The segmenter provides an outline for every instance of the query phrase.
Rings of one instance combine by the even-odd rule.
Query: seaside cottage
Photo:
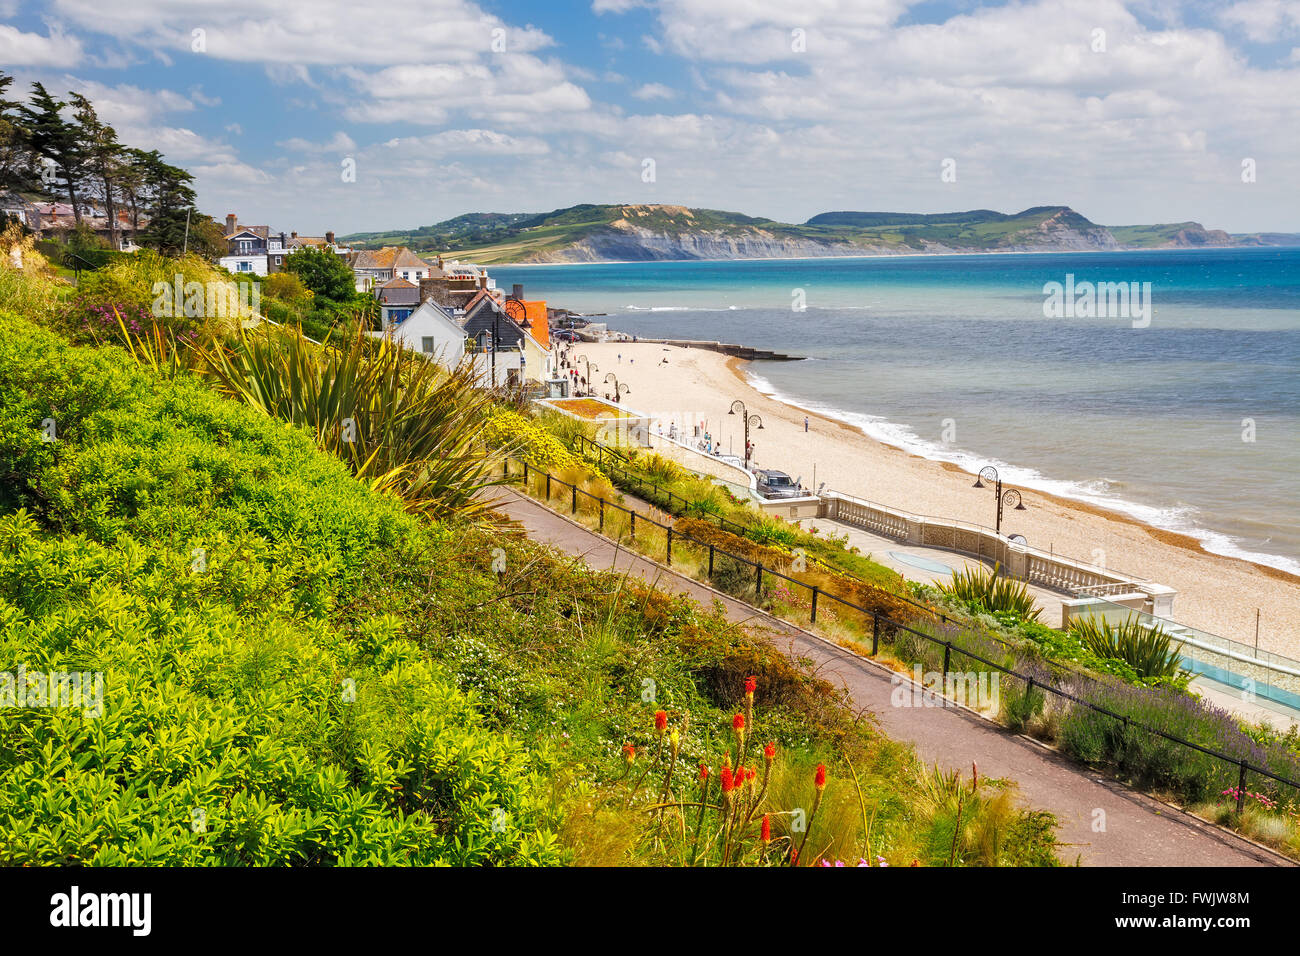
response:
[[[463,326],[474,351],[481,354],[497,352],[498,379],[505,382],[516,376],[502,378],[500,370],[504,363],[517,371],[519,380],[542,383],[556,376],[555,359],[550,343],[544,302],[523,303],[523,310],[510,306],[521,319],[517,323],[506,309],[485,290],[467,306]],[[516,356],[515,360],[503,359],[503,354]]]
[[[442,365],[452,369],[463,360],[467,350],[467,333],[445,309],[430,301],[426,301],[403,317],[386,323],[382,334],[389,335],[402,346],[420,352]]]

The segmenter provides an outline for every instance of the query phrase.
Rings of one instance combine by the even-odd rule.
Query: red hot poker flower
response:
[[[826,787],[826,769],[824,764],[818,764],[815,775],[815,788],[820,791]]]
[[[745,691],[746,695],[751,696],[755,693],[757,685],[757,677],[751,675],[746,678],[745,683]]]
[[[629,743],[624,745],[623,749],[627,762],[630,763],[634,761],[635,757],[635,746]]]
[[[662,710],[655,711],[654,719],[656,731],[662,734],[666,730],[668,721],[666,712]]]
[[[774,759],[776,752],[776,746],[774,741],[769,741],[764,748],[764,756],[766,761],[770,763]]]
[[[768,813],[762,816],[761,829],[761,840],[765,845],[771,842],[771,827]]]
[[[708,780],[709,774],[709,770],[706,764],[700,762],[699,769],[699,778],[700,782],[704,782]]]
[[[734,789],[734,784],[732,772],[730,768],[724,765],[721,770],[720,776],[722,791],[725,795],[729,793]]]
[[[737,713],[733,719],[733,729],[737,731],[743,731],[745,727],[745,719],[743,714]]]

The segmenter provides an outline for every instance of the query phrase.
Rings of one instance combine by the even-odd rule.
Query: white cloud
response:
[[[676,97],[676,92],[663,84],[655,83],[647,83],[632,91],[631,96],[644,101],[657,100],[670,100]]]
[[[278,142],[277,145],[292,152],[313,152],[347,153],[355,151],[357,147],[355,142],[349,135],[342,131],[338,131],[330,140],[322,143],[316,143],[297,137]]]
[[[254,63],[311,65],[416,63],[433,59],[465,62],[490,52],[494,29],[505,29],[506,48],[512,52],[529,52],[547,47],[553,42],[544,32],[532,27],[514,27],[467,0],[388,0],[377,17],[375,8],[350,0],[285,1],[269,5],[261,0],[133,0],[128,4],[106,4],[101,0],[55,0],[59,12],[74,23],[97,32],[146,45],[158,44],[187,54]],[[204,30],[205,50],[192,51],[194,29]]]
[[[51,28],[47,35],[23,32],[12,26],[0,23],[0,63],[6,67],[21,66],[49,66],[66,67],[73,66],[81,61],[83,52],[81,42],[75,37],[64,34],[56,28]]]
[[[1220,22],[1227,26],[1241,30],[1250,40],[1259,43],[1268,43],[1294,36],[1300,32],[1300,0],[1241,0],[1220,11],[1218,17]]]

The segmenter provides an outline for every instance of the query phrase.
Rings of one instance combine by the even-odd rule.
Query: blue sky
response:
[[[934,211],[1068,204],[1102,224],[1199,220],[1232,231],[1300,229],[1300,0],[1050,0],[1004,3],[873,0],[559,0],[543,3],[454,0],[392,0],[374,8],[350,0],[0,0],[0,64],[24,86],[38,78],[55,91],[84,90],[131,144],[156,148],[195,173],[204,211],[309,233],[415,227],[469,211],[540,211],[582,202],[663,202],[728,209],[795,222],[832,209]]]

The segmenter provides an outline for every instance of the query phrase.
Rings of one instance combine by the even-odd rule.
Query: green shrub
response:
[[[989,612],[1010,612],[1025,620],[1032,621],[1037,619],[1042,610],[1035,607],[1034,599],[1026,584],[999,574],[999,567],[995,565],[992,569],[982,567],[953,572],[951,583],[938,582],[936,585],[940,591],[971,607]]]
[[[1160,626],[1150,627],[1143,626],[1135,614],[1118,625],[1112,626],[1094,616],[1073,619],[1070,623],[1071,634],[1098,657],[1117,659],[1125,662],[1142,678],[1173,678],[1179,674],[1181,667],[1180,649],[1173,646],[1171,637]]]
[[[484,725],[473,703],[400,634],[401,620],[380,611],[357,613],[392,565],[452,562],[453,543],[352,478],[342,463],[318,452],[305,433],[221,398],[191,380],[155,381],[114,349],[76,348],[27,323],[0,315],[0,472],[6,476],[0,531],[0,659],[30,671],[71,670],[103,673],[103,716],[63,707],[0,710],[0,863],[11,865],[90,863],[105,865],[559,863],[538,756]],[[44,441],[40,425],[49,416],[57,423],[56,441]]]

